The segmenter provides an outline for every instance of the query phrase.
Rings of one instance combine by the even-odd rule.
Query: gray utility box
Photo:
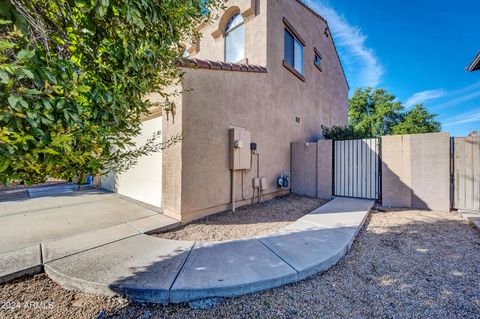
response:
[[[229,129],[229,137],[230,165],[230,169],[235,170],[240,170],[251,169],[251,152],[250,148],[251,136],[249,131],[247,131],[243,128],[238,127],[234,127]]]

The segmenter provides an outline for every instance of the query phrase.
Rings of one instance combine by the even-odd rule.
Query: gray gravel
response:
[[[91,318],[94,313],[104,318],[373,318],[480,318],[480,232],[470,226],[456,213],[448,213],[413,211],[390,211],[386,213],[373,213],[366,229],[361,231],[351,250],[344,259],[324,274],[319,274],[301,282],[258,293],[236,298],[215,298],[194,303],[166,306],[127,302],[119,298],[102,298],[79,293],[65,292],[43,275],[0,287],[0,300],[48,300],[56,302],[53,309],[35,313],[18,310],[14,312],[0,311],[0,317],[12,318],[14,314],[19,317]]]
[[[186,225],[167,232],[156,234],[156,236],[169,239],[180,240],[205,241],[214,241],[233,240],[258,236],[273,233],[304,216],[327,202],[326,200],[315,198],[290,194],[282,198],[276,198],[256,204],[244,206],[236,209],[235,213],[228,211],[209,216]]]

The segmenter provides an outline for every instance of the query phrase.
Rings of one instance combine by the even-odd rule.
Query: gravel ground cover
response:
[[[42,274],[0,287],[0,307],[7,302],[17,302],[22,306],[26,304],[44,304],[48,306],[38,309],[18,308],[0,310],[0,318],[209,318],[414,318],[480,318],[480,232],[469,225],[456,213],[393,210],[383,213],[373,212],[367,225],[360,233],[352,248],[345,258],[325,273],[316,275],[304,281],[270,290],[236,298],[216,298],[184,304],[166,306],[129,302],[120,298],[97,297],[81,293],[66,292]]]
[[[223,212],[203,218],[186,225],[167,232],[156,234],[156,236],[169,239],[182,240],[205,241],[215,241],[232,240],[253,237],[273,233],[293,222],[326,203],[327,201],[321,199],[290,194],[282,198],[277,198],[260,203],[241,207],[236,209],[235,213],[228,211]]]

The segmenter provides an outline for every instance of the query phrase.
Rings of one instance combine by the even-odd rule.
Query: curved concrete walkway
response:
[[[300,280],[320,271],[328,269],[345,255],[373,205],[375,201],[349,198],[336,198],[274,234],[250,239],[209,243],[201,242],[168,240],[141,234],[133,236],[105,245],[45,263],[45,270],[50,277],[65,288],[81,290],[86,292],[109,295],[122,295],[137,301],[149,301],[162,303],[187,301],[214,296],[224,297],[235,296],[275,287]]]

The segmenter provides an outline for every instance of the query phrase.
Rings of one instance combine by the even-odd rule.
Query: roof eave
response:
[[[476,56],[470,64],[465,70],[470,72],[480,70],[480,52],[478,52]]]
[[[312,8],[306,4],[303,0],[296,0],[296,2],[303,6],[307,11],[311,13],[315,16],[323,21],[326,25],[328,32],[329,35],[332,41],[335,52],[338,59],[343,76],[346,83],[347,89],[348,90],[350,90],[350,86],[341,60],[338,51],[333,37],[329,27],[328,22],[325,18],[318,13]]]

